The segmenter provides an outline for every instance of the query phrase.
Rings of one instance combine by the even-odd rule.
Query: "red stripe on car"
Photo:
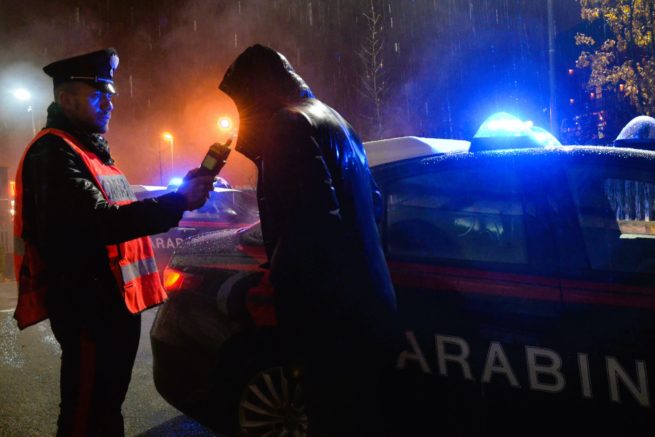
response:
[[[574,304],[611,306],[641,309],[655,311],[655,287],[601,282],[563,279],[560,284],[557,278],[500,272],[397,262],[390,262],[389,266],[395,285],[401,287],[412,287],[436,291],[492,295],[503,297],[516,297],[525,299],[555,301],[561,299],[563,303]]]

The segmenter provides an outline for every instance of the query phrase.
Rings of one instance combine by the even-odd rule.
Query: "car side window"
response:
[[[630,272],[651,273],[655,272],[655,177],[652,173],[635,170],[628,171],[619,169],[609,172],[599,169],[581,167],[569,169],[567,176],[590,267],[594,270],[616,272]]]
[[[476,166],[475,168],[451,170],[411,176],[391,183],[387,192],[387,215],[386,230],[388,254],[392,258],[446,259],[483,262],[528,264],[528,253],[525,228],[524,207],[519,190],[519,179],[513,172],[495,168],[492,172]]]

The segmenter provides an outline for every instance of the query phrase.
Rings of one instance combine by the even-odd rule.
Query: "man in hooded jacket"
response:
[[[304,381],[310,436],[381,435],[377,381],[385,363],[391,362],[395,333],[395,296],[378,235],[374,202],[379,193],[370,173],[362,143],[353,129],[336,111],[315,98],[308,86],[297,74],[283,55],[268,47],[256,45],[245,50],[229,68],[219,88],[234,100],[240,116],[239,136],[236,149],[253,161],[259,170],[257,190],[263,236],[270,267],[270,281],[275,293],[275,309],[280,330],[286,345],[305,362]]]

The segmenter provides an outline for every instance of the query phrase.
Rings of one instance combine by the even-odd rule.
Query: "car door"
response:
[[[559,178],[564,188],[556,201],[562,223],[573,223],[563,227],[561,266],[563,301],[563,326],[567,333],[567,360],[570,364],[567,377],[570,381],[570,411],[575,411],[574,421],[586,432],[594,431],[613,432],[617,435],[651,435],[655,425],[652,396],[655,355],[653,348],[655,335],[655,177],[651,164],[645,160],[620,158],[613,160],[588,157],[570,162]]]
[[[431,417],[435,411],[450,411],[444,416],[450,428],[480,426],[485,429],[502,416],[505,404],[529,398],[530,394],[559,383],[535,373],[538,362],[558,359],[554,343],[557,334],[551,329],[561,314],[561,299],[557,269],[555,242],[545,209],[542,180],[547,174],[530,158],[482,154],[476,157],[437,158],[407,163],[385,173],[380,181],[385,197],[386,215],[383,230],[384,245],[398,298],[400,319],[407,338],[407,350],[399,356],[397,363],[399,390],[405,389],[404,398],[411,398],[408,414],[416,421],[418,416]],[[478,421],[466,420],[469,415],[477,417]],[[423,414],[416,414],[415,408],[420,408]]]

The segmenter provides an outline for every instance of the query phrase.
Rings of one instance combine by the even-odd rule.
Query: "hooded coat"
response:
[[[336,111],[315,98],[310,89],[281,54],[267,47],[255,45],[240,55],[230,67],[219,87],[235,101],[241,117],[237,149],[253,161],[259,170],[258,197],[263,237],[270,265],[271,283],[275,291],[276,312],[280,326],[294,336],[321,343],[326,342],[355,345],[387,343],[394,332],[395,295],[383,253],[376,223],[375,201],[380,195],[370,172],[362,143],[353,129]]]

